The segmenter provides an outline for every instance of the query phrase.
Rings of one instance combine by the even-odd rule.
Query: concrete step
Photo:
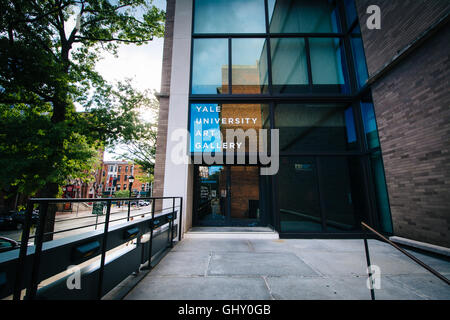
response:
[[[195,239],[203,238],[206,239],[279,239],[279,234],[274,230],[268,227],[192,227],[188,232],[184,234],[184,238]]]

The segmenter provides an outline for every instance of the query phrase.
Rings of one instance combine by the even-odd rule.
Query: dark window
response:
[[[278,193],[280,216],[281,232],[289,233],[302,232],[318,232],[322,231],[322,227],[316,167],[314,158],[310,157],[286,157],[280,159],[280,167],[278,173],[279,186]]]
[[[360,230],[360,220],[367,221],[367,210],[362,187],[364,179],[358,157],[280,157],[280,169],[278,174],[279,186],[278,191],[281,231],[288,233],[297,233],[302,232],[313,233],[325,231],[330,232],[345,232]]]
[[[349,28],[357,19],[358,18],[354,0],[344,0],[344,4],[346,13],[346,17],[347,25]]]
[[[374,110],[373,103],[369,102],[361,102],[361,111],[364,128],[368,148],[371,149],[379,147],[379,141],[377,127]]]
[[[280,152],[319,151],[341,151],[352,150],[358,147],[357,142],[352,108],[345,105],[333,104],[278,104],[275,109],[275,128],[280,128]]]
[[[118,166],[118,171],[120,174],[121,170],[121,166]]]
[[[358,86],[361,87],[365,85],[368,79],[368,74],[365,56],[361,33],[359,26],[357,25],[352,32],[350,36],[350,40],[354,63]]]
[[[265,17],[264,0],[217,0],[213,1],[209,0],[195,0],[195,12],[194,33],[265,33]]]
[[[381,231],[392,234],[393,230],[387,190],[386,185],[384,169],[380,150],[371,155],[371,166],[372,172],[375,188],[376,200],[378,209]]]

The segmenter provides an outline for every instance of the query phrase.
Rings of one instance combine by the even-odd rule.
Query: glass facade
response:
[[[356,9],[353,0],[194,0],[189,118],[190,150],[192,155],[209,152],[225,154],[235,152],[248,155],[251,151],[246,142],[238,147],[236,138],[226,139],[226,129],[256,129],[279,129],[279,171],[273,176],[260,176],[259,171],[263,163],[242,166],[197,164],[195,168],[194,203],[194,225],[270,225],[285,236],[298,236],[302,234],[350,234],[361,232],[360,221],[370,222],[388,234],[392,232],[392,227],[374,107],[367,84],[368,75]],[[257,133],[255,137],[247,136],[246,141],[261,139]]]
[[[280,152],[297,152],[308,151],[315,152],[324,150],[331,151],[343,151],[357,149],[357,142],[353,114],[351,106],[336,104],[276,104],[274,113],[275,117],[275,128],[280,130]]]

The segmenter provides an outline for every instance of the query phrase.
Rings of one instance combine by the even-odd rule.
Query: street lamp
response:
[[[132,185],[134,181],[134,177],[132,175],[128,177],[129,181],[129,196],[131,199]]]
[[[132,189],[132,185],[134,181],[134,178],[131,174],[128,178],[129,182],[129,198],[131,198]],[[130,219],[130,211],[131,203],[131,199],[129,199],[128,202],[128,212],[127,221],[131,220]]]

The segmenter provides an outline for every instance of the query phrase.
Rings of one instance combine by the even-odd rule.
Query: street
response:
[[[57,214],[55,221],[55,232],[66,230],[70,231],[57,233],[54,235],[54,239],[58,239],[103,228],[106,215],[105,214],[97,216],[92,214],[92,210],[88,211],[77,211],[76,209],[69,213]],[[110,223],[110,227],[119,224],[126,222],[126,218],[128,213],[128,207],[126,205],[119,208],[115,207],[111,209]],[[132,207],[130,211],[130,215],[133,219],[137,219],[148,216],[151,212],[151,206],[144,206],[138,208]],[[0,235],[20,242],[22,230],[0,230]],[[33,235],[35,231],[33,227],[30,234]],[[86,227],[74,230],[70,230],[71,229],[77,228],[85,226]]]

